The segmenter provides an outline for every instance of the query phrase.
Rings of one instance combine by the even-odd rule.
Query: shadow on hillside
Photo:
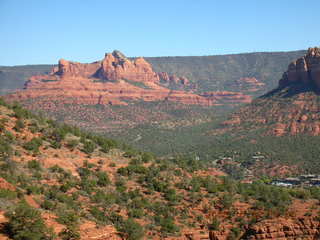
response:
[[[258,98],[264,99],[263,98],[277,97],[288,98],[289,98],[299,94],[310,92],[312,92],[317,95],[320,95],[320,92],[315,85],[308,84],[310,85],[300,84],[291,84],[291,85],[283,87],[279,87],[265,94]]]

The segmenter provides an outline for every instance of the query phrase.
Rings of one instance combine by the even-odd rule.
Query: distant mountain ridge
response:
[[[241,78],[255,78],[266,85],[253,95],[256,96],[274,88],[288,64],[288,63],[297,58],[305,53],[303,49],[302,51],[249,53],[225,55],[207,56],[173,57],[145,57],[145,60],[151,64],[155,72],[166,72],[171,75],[184,76],[188,78],[192,84],[196,84],[199,92],[208,91],[239,91],[237,81]],[[54,65],[26,65],[24,66],[0,66],[0,94],[4,94],[15,90],[23,88],[24,84],[31,76],[36,75],[49,73]]]

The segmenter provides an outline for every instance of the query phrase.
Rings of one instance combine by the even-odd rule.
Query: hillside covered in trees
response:
[[[317,211],[309,211],[317,207],[320,197],[319,189],[285,189],[269,185],[260,180],[250,184],[240,183],[227,176],[222,172],[190,156],[178,156],[170,159],[158,158],[149,153],[137,151],[113,140],[81,131],[74,127],[58,124],[50,120],[32,114],[16,104],[9,105],[0,100],[0,207],[1,221],[0,230],[2,239],[103,239],[107,238],[118,239],[195,239],[199,237],[206,239],[215,236],[223,235],[231,239],[243,239],[259,236],[259,222],[264,221],[272,222],[283,216],[295,223],[299,217],[311,222],[318,219]],[[293,209],[298,203],[301,211],[293,216]],[[305,228],[313,228],[306,223]]]

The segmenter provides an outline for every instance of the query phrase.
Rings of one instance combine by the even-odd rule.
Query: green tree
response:
[[[128,240],[137,240],[141,239],[144,235],[144,232],[142,226],[138,223],[133,220],[133,219],[130,218],[123,222],[123,223],[120,229],[120,231],[125,233]]]
[[[6,226],[10,237],[16,240],[45,240],[54,239],[54,235],[50,229],[48,229],[41,217],[41,213],[37,210],[28,205],[26,202],[20,202],[12,211],[6,212],[5,216],[10,220]]]

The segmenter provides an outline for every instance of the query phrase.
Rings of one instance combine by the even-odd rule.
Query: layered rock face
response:
[[[138,58],[132,62],[124,56],[121,52],[117,51],[113,51],[112,53],[107,53],[102,61],[99,61],[88,64],[67,61],[63,59],[59,60],[58,68],[54,68],[51,74],[53,75],[57,75],[64,79],[72,77],[94,78],[98,78],[102,80],[111,81],[116,81],[121,79],[125,79],[133,81],[142,82],[159,82],[159,77],[157,73],[153,72],[151,65],[142,58]]]
[[[298,239],[313,240],[320,239],[320,224],[318,220],[307,218],[301,218],[296,220],[278,219],[266,220],[259,223],[253,226],[247,230],[245,239],[252,240],[265,240],[269,239],[280,240],[291,240]]]
[[[118,51],[113,52],[105,55],[104,60],[86,64],[71,62],[61,59],[57,67],[53,68],[50,74],[31,77],[29,81],[25,84],[25,89],[9,96],[7,98],[15,100],[20,100],[36,98],[40,97],[64,103],[89,104],[105,104],[126,105],[128,101],[136,100],[149,101],[163,101],[161,100],[180,102],[186,104],[194,104],[206,106],[210,106],[214,104],[213,100],[204,97],[196,94],[184,91],[174,91],[160,85],[160,79],[182,85],[188,85],[188,80],[184,77],[171,76],[166,73],[157,74],[153,71],[151,65],[142,58],[138,58],[131,61]]]
[[[242,77],[235,82],[238,88],[243,91],[246,92],[256,92],[262,89],[265,85],[265,83],[261,82],[255,78],[253,77]]]
[[[112,81],[116,81],[120,79],[125,79],[133,81],[144,82],[159,82],[159,77],[152,69],[151,65],[142,58],[138,58],[133,61],[128,60],[123,54],[115,50],[112,54],[107,54],[101,63],[101,67],[98,74],[100,78]]]
[[[278,218],[267,220],[262,221],[249,227],[242,235],[239,239],[248,240],[296,240],[300,239],[309,240],[315,240],[320,239],[320,225],[319,221],[314,218],[302,217],[297,219],[290,219]],[[224,240],[228,239],[228,232],[210,231],[209,234],[210,240]]]
[[[314,48],[309,48],[307,54],[304,56],[291,63],[290,64],[287,71],[283,75],[282,79],[278,82],[280,87],[284,87],[294,83],[301,83],[315,86],[319,91],[320,87],[320,49],[316,47]]]
[[[170,83],[178,84],[187,85],[189,84],[189,80],[185,77],[179,77],[175,75],[170,76],[168,73],[164,72],[159,72],[161,73],[158,73],[159,78],[161,82]]]

